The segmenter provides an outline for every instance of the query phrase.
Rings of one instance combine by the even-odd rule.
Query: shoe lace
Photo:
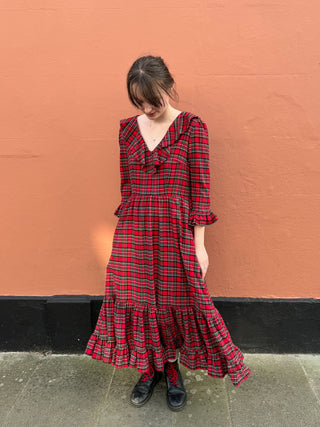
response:
[[[141,381],[147,381],[154,376],[154,370],[152,366],[151,365],[149,371],[145,372],[141,377]]]
[[[167,377],[168,375],[169,381],[173,384],[177,384],[178,380],[178,373],[176,369],[175,370],[175,365],[172,363],[168,362],[167,373]]]

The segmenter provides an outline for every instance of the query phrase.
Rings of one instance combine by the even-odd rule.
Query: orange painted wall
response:
[[[187,0],[137,1],[76,0],[2,0],[0,4],[1,86],[0,126],[1,202],[1,268],[0,295],[103,294],[105,273],[117,219],[113,214],[120,200],[120,180],[118,134],[119,120],[139,112],[129,105],[125,85],[126,72],[139,55],[150,54],[163,56],[176,79],[180,100],[176,108],[198,114],[208,125],[210,138],[212,207],[220,220],[206,228],[206,245],[210,261],[207,283],[211,296],[283,298],[319,298],[320,195],[319,190],[320,78],[319,74],[320,6],[319,1]]]

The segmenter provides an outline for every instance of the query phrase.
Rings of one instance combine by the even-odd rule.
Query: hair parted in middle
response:
[[[160,91],[161,90],[168,94],[171,99],[177,99],[178,95],[174,87],[175,82],[164,61],[160,56],[147,55],[147,56],[138,57],[132,65],[127,75],[127,89],[130,101],[135,107],[140,108],[143,101],[139,96],[140,96],[150,104],[156,107],[161,107],[164,103],[164,101]]]

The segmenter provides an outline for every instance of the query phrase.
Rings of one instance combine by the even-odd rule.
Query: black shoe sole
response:
[[[140,407],[147,403],[153,394],[154,387],[159,383],[162,378],[162,375],[161,375],[158,380],[154,383],[149,394],[145,400],[143,402],[139,403],[134,403],[130,398],[130,402],[133,406],[137,407]]]
[[[170,405],[167,397],[167,404],[170,410],[174,411],[176,412],[181,410],[186,406],[187,398],[186,399],[182,405],[177,407],[173,406]]]

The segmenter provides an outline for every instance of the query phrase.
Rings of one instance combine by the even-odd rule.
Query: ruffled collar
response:
[[[137,120],[138,115],[122,120],[120,122],[122,133],[122,137],[127,147],[128,156],[133,156],[135,160],[139,162],[143,170],[149,173],[154,174],[158,172],[158,167],[168,159],[170,155],[170,147],[178,141],[179,141],[181,135],[187,131],[191,120],[199,117],[189,112],[181,112],[171,124],[168,129],[166,134],[158,145],[151,152],[148,148],[140,132]]]

